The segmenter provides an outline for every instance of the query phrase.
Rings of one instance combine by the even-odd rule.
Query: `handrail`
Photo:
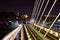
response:
[[[19,32],[21,29],[23,25],[21,24],[17,25],[20,27],[18,27],[11,32],[2,39],[3,40],[14,40],[16,36]]]
[[[49,33],[54,36],[58,38],[59,38],[59,40],[60,40],[60,34],[60,33],[58,33],[52,30],[51,29]],[[47,32],[48,30],[48,28],[44,28],[44,27],[37,25],[39,24],[34,24],[34,26],[36,26],[43,30]]]

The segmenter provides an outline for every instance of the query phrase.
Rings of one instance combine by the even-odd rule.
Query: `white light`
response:
[[[60,18],[58,21],[60,22]]]
[[[30,23],[34,23],[34,19],[32,19],[31,18]]]
[[[30,38],[30,35],[28,35],[28,38]]]
[[[22,27],[22,24],[19,24],[19,27]]]
[[[32,40],[30,37],[28,40]]]
[[[58,37],[58,33],[56,32],[55,31],[55,36]]]
[[[11,22],[13,21],[8,21]]]
[[[46,31],[47,31],[46,27],[45,30]]]
[[[50,30],[50,33],[53,34],[53,32],[54,31]]]
[[[59,40],[60,40],[60,39],[59,38]]]

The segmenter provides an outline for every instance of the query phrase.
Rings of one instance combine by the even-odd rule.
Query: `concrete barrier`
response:
[[[23,25],[21,24],[19,24],[19,27],[18,27],[14,30],[5,36],[2,40],[14,40],[16,36],[19,32],[21,29]]]

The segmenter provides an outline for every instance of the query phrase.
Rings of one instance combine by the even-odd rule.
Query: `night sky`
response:
[[[53,15],[58,15],[59,12],[60,14],[60,0],[57,0],[57,1],[50,14]],[[49,2],[48,7],[46,11],[46,12],[49,11],[50,6],[52,5],[55,0],[50,0],[50,4]]]
[[[57,0],[57,1],[52,10],[50,14],[51,15],[58,15],[58,14],[60,11],[60,0]],[[55,0],[50,0],[46,9],[44,13],[46,15],[47,15],[52,5]],[[48,0],[44,0],[46,1],[44,3],[41,11],[40,14],[40,16],[44,8],[47,1]]]
[[[18,13],[16,12],[28,13],[32,13],[33,8],[34,4],[34,1],[36,0],[0,0],[0,13],[2,11],[11,12],[15,12]],[[58,14],[60,11],[60,0],[57,0],[57,1],[51,13],[51,14],[55,15],[53,14]],[[50,8],[52,3],[54,0],[50,0],[50,2],[45,12],[47,14]],[[45,1],[46,1],[47,0],[45,0]],[[43,7],[44,7],[44,6],[43,5]],[[43,8],[42,7],[42,9],[43,9]],[[41,12],[42,12],[42,11],[41,10]]]
[[[25,13],[23,12],[27,13],[31,13],[33,8],[34,2],[34,0],[0,0],[0,13],[1,11],[12,12],[20,12]]]

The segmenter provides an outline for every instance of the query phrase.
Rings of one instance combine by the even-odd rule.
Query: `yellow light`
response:
[[[28,15],[24,15],[25,18],[28,18]]]
[[[18,17],[15,18],[18,19]]]
[[[28,35],[28,38],[30,38],[30,35]]]
[[[32,40],[30,37],[28,40]]]
[[[29,35],[28,31],[27,34],[28,35]]]
[[[50,30],[50,34],[53,34],[53,32],[54,31]]]
[[[58,37],[58,33],[56,32],[55,31],[55,36]]]

